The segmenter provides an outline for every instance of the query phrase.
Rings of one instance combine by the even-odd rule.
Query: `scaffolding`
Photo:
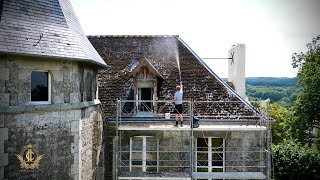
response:
[[[119,100],[117,103],[116,136],[114,143],[114,179],[139,179],[143,180],[156,179],[253,179],[270,179],[269,121],[267,117],[263,115],[251,106],[245,106],[242,101],[183,101],[183,127],[174,127],[175,118],[173,101],[141,101]],[[241,112],[236,110],[242,108]],[[197,125],[199,119],[200,126]]]

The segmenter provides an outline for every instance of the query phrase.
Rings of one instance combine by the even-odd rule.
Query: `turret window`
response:
[[[31,74],[31,102],[34,103],[39,103],[43,104],[50,103],[51,99],[50,90],[50,75],[48,72],[42,71],[33,71]]]

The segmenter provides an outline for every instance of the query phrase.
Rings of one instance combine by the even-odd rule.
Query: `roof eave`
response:
[[[48,58],[57,59],[64,59],[73,61],[86,62],[96,65],[100,68],[102,68],[102,69],[110,67],[106,64],[103,64],[91,59],[86,59],[71,57],[65,57],[49,55],[43,55],[28,53],[9,52],[5,51],[0,51],[0,54],[5,54],[21,56],[34,57]]]

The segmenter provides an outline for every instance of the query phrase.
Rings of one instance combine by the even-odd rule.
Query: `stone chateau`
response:
[[[97,75],[98,69],[106,67],[105,63],[92,46],[83,32],[69,1],[65,0],[32,1],[24,0],[5,0],[0,2],[0,133],[0,179],[94,179],[97,173],[101,147],[103,127],[99,100],[97,98]]]
[[[246,100],[244,79],[245,65],[245,45],[239,44],[229,50],[229,85],[221,80],[189,46],[177,35],[141,36],[90,36],[86,37],[68,0],[31,1],[27,0],[0,0],[0,179],[105,179],[116,180],[121,179],[160,180],[169,179],[173,180],[228,179],[270,179],[269,120]],[[175,127],[174,103],[173,98],[175,87],[181,81],[183,85],[183,125]]]

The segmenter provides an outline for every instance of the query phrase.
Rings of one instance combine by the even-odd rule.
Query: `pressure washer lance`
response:
[[[177,50],[175,53],[176,54],[176,58],[178,69],[180,81],[181,83],[181,76],[180,63],[178,52]]]

